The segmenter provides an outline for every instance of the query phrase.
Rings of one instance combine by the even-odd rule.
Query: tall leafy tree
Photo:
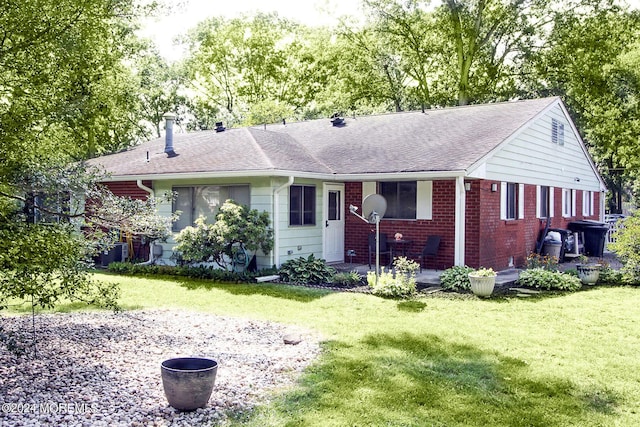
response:
[[[606,8],[584,17],[568,13],[558,16],[549,39],[549,48],[543,52],[536,64],[537,69],[533,76],[533,84],[539,94],[551,94],[563,96],[593,156],[597,163],[611,193],[609,208],[612,212],[620,212],[623,194],[629,183],[637,178],[637,171],[640,166],[640,150],[637,136],[640,132],[639,100],[640,84],[637,68],[639,64],[637,51],[640,38],[640,18],[637,13],[629,13],[616,8]]]
[[[185,84],[184,70],[181,63],[170,64],[162,57],[154,46],[148,45],[137,55],[133,68],[139,84],[138,92],[140,97],[140,106],[143,119],[147,121],[152,125],[156,137],[161,137],[161,125],[165,113],[170,112],[177,113],[179,121],[186,113],[188,100],[182,92]]]
[[[292,43],[294,24],[273,14],[258,14],[251,17],[245,17],[229,20],[211,18],[199,24],[189,37],[191,52],[187,62],[191,80],[196,93],[196,102],[205,107],[199,107],[201,111],[219,112],[233,121],[240,122],[251,106],[267,101],[282,101],[286,99],[288,89],[287,66],[288,49]]]
[[[433,93],[433,88],[444,75],[439,71],[443,69],[442,44],[438,38],[435,16],[429,6],[429,2],[416,1],[400,2],[392,0],[365,0],[364,3],[369,11],[370,23],[367,29],[375,33],[376,44],[366,44],[374,48],[383,45],[385,49],[375,49],[380,53],[377,58],[378,63],[388,81],[388,85],[396,95],[395,110],[400,110],[417,106],[428,107],[437,103]],[[400,106],[400,97],[404,98],[404,107]],[[394,83],[393,75],[397,76]]]
[[[9,298],[30,296],[33,304],[49,307],[64,297],[73,297],[87,301],[113,304],[114,300],[110,287],[93,282],[85,270],[93,245],[71,220],[84,218],[82,206],[71,202],[76,197],[95,194],[97,179],[86,172],[78,161],[96,154],[120,149],[133,143],[142,133],[137,112],[138,99],[135,80],[125,62],[135,50],[134,21],[137,11],[132,0],[7,0],[0,9],[0,253],[0,308],[4,307]],[[83,224],[98,230],[98,224],[86,222]],[[145,213],[153,216],[152,208]]]

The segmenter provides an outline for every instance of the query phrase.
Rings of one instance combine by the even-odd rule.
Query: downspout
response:
[[[455,221],[454,242],[455,240],[454,249],[454,265],[459,266],[465,265],[465,223],[466,201],[466,193],[464,180],[464,176],[459,176],[456,178],[455,203]]]
[[[155,197],[154,192],[154,190],[146,186],[142,183],[142,180],[138,179],[136,182],[137,186],[148,193],[150,197]]]
[[[136,181],[137,187],[149,193],[149,197],[155,197],[154,194],[154,190],[146,186],[141,182],[143,181],[139,179]],[[154,257],[153,245],[150,245],[150,249],[149,260],[145,262],[140,263],[137,265],[149,265],[153,264],[155,260]]]
[[[279,218],[280,214],[279,199],[279,193],[283,190],[290,187],[294,181],[294,176],[289,176],[288,181],[274,190],[273,197],[273,218],[274,240],[274,248],[272,254],[271,265],[275,265],[278,267],[277,263],[279,259],[279,236],[280,232],[279,227]]]

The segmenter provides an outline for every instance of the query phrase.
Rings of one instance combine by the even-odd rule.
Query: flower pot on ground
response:
[[[473,293],[478,296],[483,297],[489,297],[492,293],[495,286],[496,273],[493,269],[489,268],[481,268],[470,273],[469,272],[470,287]]]
[[[169,359],[162,362],[161,367],[162,382],[165,394],[170,406],[182,411],[192,411],[206,406],[211,395],[215,381],[218,365],[216,361],[206,358],[183,357],[179,358]]]
[[[600,264],[577,264],[576,267],[579,277],[583,284],[588,285],[594,285],[598,281],[600,272]]]

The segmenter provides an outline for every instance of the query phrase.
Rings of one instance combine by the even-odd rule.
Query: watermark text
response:
[[[32,403],[12,402],[10,403],[2,403],[0,406],[0,412],[4,414],[18,414],[22,413],[37,414],[61,414],[65,415],[70,414],[83,414],[95,412],[96,408],[96,403],[76,402],[50,402]]]

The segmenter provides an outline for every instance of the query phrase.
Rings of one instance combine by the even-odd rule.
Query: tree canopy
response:
[[[155,222],[154,200],[139,203],[123,200],[118,204],[110,194],[97,185],[103,176],[85,168],[81,160],[100,154],[131,146],[147,134],[140,122],[139,85],[128,63],[141,46],[134,34],[136,15],[141,12],[132,0],[8,0],[0,10],[0,247],[0,309],[12,299],[30,297],[33,306],[52,307],[64,297],[113,306],[118,292],[112,287],[92,281],[86,270],[95,251],[102,247],[102,226],[108,223],[126,229],[131,227],[117,217],[143,216],[149,219],[155,234],[167,228],[167,220]],[[82,200],[93,197],[94,218],[88,218]],[[112,207],[102,216],[98,208],[110,203]],[[128,213],[115,209],[116,205]]]
[[[336,113],[364,114],[374,112],[411,110],[554,95],[562,97],[611,191],[610,211],[620,211],[623,194],[638,181],[639,174],[640,24],[638,13],[616,5],[614,0],[444,0],[439,3],[420,0],[362,0],[366,20],[356,24],[346,21],[334,28],[308,27],[271,13],[205,19],[184,37],[190,51],[184,61],[168,64],[153,47],[136,37],[137,18],[149,12],[132,0],[10,0],[0,10],[0,218],[0,248],[6,253],[20,253],[15,258],[1,257],[0,264],[11,273],[2,274],[3,297],[20,295],[25,288],[58,294],[41,286],[48,281],[73,288],[79,275],[62,272],[81,272],[87,252],[73,249],[57,259],[40,263],[43,252],[55,253],[68,244],[76,248],[91,246],[87,234],[82,235],[67,221],[43,221],[41,216],[82,220],[86,216],[83,207],[71,204],[76,195],[95,195],[94,222],[83,222],[84,228],[97,230],[106,225],[133,228],[138,224],[146,224],[139,233],[160,233],[165,224],[152,218],[154,200],[139,203],[117,199],[96,187],[99,175],[77,173],[84,159],[126,148],[153,135],[160,136],[162,115],[171,109],[189,129],[211,129],[218,120],[229,126],[277,122],[281,120],[328,117]],[[55,299],[43,294],[37,298],[45,305]],[[132,218],[148,217],[149,221],[126,221],[129,212]],[[42,266],[30,271],[22,269],[31,262]],[[23,288],[13,287],[21,276]]]

